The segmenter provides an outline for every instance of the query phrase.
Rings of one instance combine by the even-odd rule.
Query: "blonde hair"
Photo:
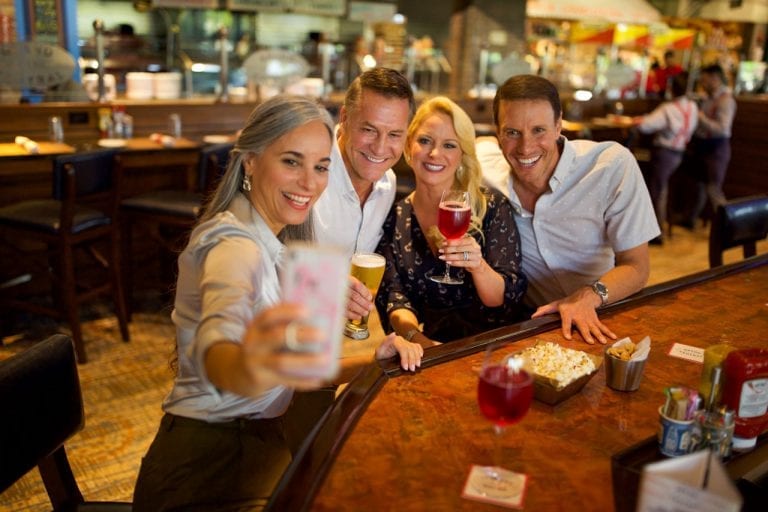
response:
[[[476,155],[475,142],[476,135],[473,123],[465,111],[449,98],[442,96],[438,96],[430,99],[421,104],[408,128],[404,152],[406,160],[409,164],[411,160],[411,144],[418,130],[427,117],[435,113],[441,113],[447,115],[452,121],[462,153],[461,162],[455,173],[452,188],[469,192],[472,215],[469,232],[476,232],[483,236],[482,224],[487,208],[487,200],[481,189],[482,179],[481,167]]]

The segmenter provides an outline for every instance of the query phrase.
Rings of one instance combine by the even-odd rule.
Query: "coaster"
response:
[[[527,475],[518,473],[499,467],[472,465],[462,494],[463,498],[479,501],[516,509],[522,509],[527,485]],[[489,486],[486,479],[488,470],[498,473],[501,480]]]
[[[698,363],[703,363],[704,357],[704,349],[679,343],[674,343],[667,355]]]

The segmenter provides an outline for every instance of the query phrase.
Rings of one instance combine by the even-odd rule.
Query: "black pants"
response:
[[[667,220],[667,209],[669,185],[670,178],[681,164],[683,157],[683,152],[669,149],[664,147],[654,146],[651,151],[651,173],[648,185],[649,192],[654,208],[659,226],[662,231],[664,230],[664,225]]]
[[[133,507],[134,512],[187,511],[250,511],[263,509],[274,488],[292,458],[285,437],[284,421],[282,417],[262,420],[235,420],[224,423],[212,423],[166,414],[163,418],[157,435],[142,462],[134,494]]]
[[[718,206],[725,203],[726,199],[721,187],[725,179],[731,156],[730,140],[725,138],[709,139],[702,139],[694,137],[690,142],[694,163],[693,168],[696,177],[695,190],[695,200],[687,219],[691,224],[700,216],[708,199],[714,211]]]

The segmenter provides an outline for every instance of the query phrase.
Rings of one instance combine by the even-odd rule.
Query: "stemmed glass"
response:
[[[507,426],[517,423],[526,415],[530,407],[534,395],[533,377],[524,367],[525,361],[514,354],[498,357],[495,350],[499,345],[490,345],[486,350],[481,374],[478,383],[477,399],[481,413],[494,424],[494,462],[495,466],[485,467],[482,476],[475,481],[475,486],[478,491],[491,498],[506,498],[519,492],[519,484],[508,477],[508,472],[499,467],[499,454],[501,437]]]
[[[442,194],[439,205],[438,220],[438,229],[445,238],[449,240],[454,240],[463,237],[467,231],[471,220],[471,212],[468,192],[457,190],[445,190]],[[445,274],[437,276],[430,276],[430,280],[444,284],[463,284],[462,278],[455,278],[450,275],[450,265],[446,260]]]

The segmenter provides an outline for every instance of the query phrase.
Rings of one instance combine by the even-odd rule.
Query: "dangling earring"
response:
[[[249,176],[244,174],[242,184],[242,189],[247,192],[250,192],[252,188],[251,181]]]

